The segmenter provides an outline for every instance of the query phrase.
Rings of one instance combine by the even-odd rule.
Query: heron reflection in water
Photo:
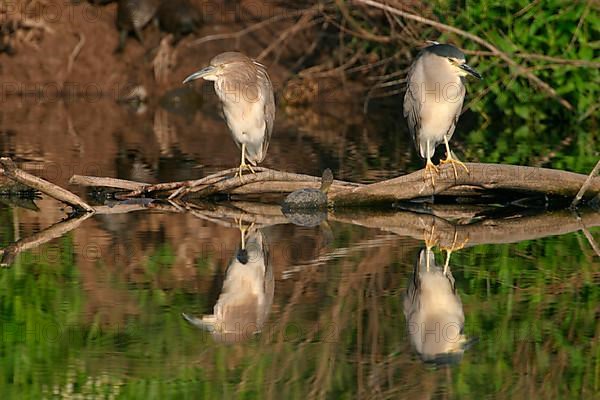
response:
[[[423,361],[440,365],[457,363],[461,361],[464,352],[470,343],[463,333],[464,323],[464,315],[462,303],[456,291],[454,279],[447,262],[443,267],[437,266],[432,249],[428,247],[420,250],[415,264],[412,278],[409,284],[404,300],[404,312],[412,345]]]
[[[250,228],[246,229],[240,227],[241,237],[241,242],[226,271],[226,277],[218,300],[213,310],[213,314],[205,315],[200,318],[193,317],[186,314],[182,314],[187,321],[201,329],[210,332],[216,341],[224,343],[238,343],[249,339],[254,334],[260,332],[269,314],[273,299],[274,291],[274,279],[267,244],[263,234],[260,230]]]

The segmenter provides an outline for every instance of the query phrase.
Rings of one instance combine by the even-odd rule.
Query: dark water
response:
[[[0,276],[0,390],[3,398],[142,398],[147,399],[186,398],[594,398],[600,390],[600,268],[600,262],[585,234],[598,241],[598,213],[585,212],[579,217],[565,212],[535,213],[522,220],[495,215],[492,222],[481,221],[465,208],[436,208],[436,216],[412,213],[332,213],[328,224],[303,228],[287,223],[276,205],[245,204],[197,205],[193,213],[153,210],[97,215],[82,221],[66,219],[60,205],[49,199],[35,200],[40,212],[6,201],[0,208],[0,241],[7,254],[14,242],[26,244]],[[237,164],[238,153],[215,109],[209,104],[191,119],[152,105],[140,115],[106,101],[94,105],[76,103],[24,104],[16,101],[3,110],[0,149],[26,169],[64,186],[73,172],[154,182],[197,177]],[[355,106],[341,105],[327,112],[281,110],[265,166],[314,174],[329,166],[339,178],[368,182],[396,175],[417,168],[407,136],[387,112],[366,120]],[[444,272],[447,247],[456,247]],[[28,240],[50,232],[51,241]],[[236,218],[243,218],[242,228],[252,228],[241,234]]]

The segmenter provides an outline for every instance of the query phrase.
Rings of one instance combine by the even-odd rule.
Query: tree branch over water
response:
[[[456,179],[451,165],[440,165],[439,174],[435,176],[435,187],[423,170],[373,184],[360,184],[337,180],[332,185],[329,198],[334,207],[381,205],[389,205],[400,200],[409,200],[436,195],[459,197],[469,197],[480,196],[482,202],[485,202],[483,195],[496,193],[513,194],[516,199],[526,194],[537,194],[551,197],[574,198],[586,181],[590,183],[584,198],[590,198],[600,191],[600,178],[588,179],[585,175],[553,169],[497,164],[467,163],[469,174],[461,170]],[[152,185],[138,182],[115,180],[108,178],[89,177],[76,175],[71,178],[71,183],[87,186],[103,186],[119,190],[128,189],[117,194],[119,198],[149,197],[177,199],[192,198],[200,199],[212,197],[216,195],[231,195],[237,198],[277,193],[281,194],[308,187],[315,188],[320,187],[320,177],[285,172],[264,168],[257,168],[257,173],[244,175],[242,179],[233,175],[236,169],[225,170],[194,181],[169,182]]]

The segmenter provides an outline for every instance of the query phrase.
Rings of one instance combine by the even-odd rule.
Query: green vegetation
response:
[[[292,281],[277,279],[273,309],[262,334],[239,345],[217,344],[207,335],[186,324],[179,315],[183,311],[198,314],[211,310],[214,300],[209,293],[189,291],[167,284],[164,275],[176,262],[170,238],[151,242],[144,264],[145,284],[114,281],[103,283],[134,301],[137,312],[121,322],[101,322],[87,307],[94,301],[84,289],[73,234],[20,256],[15,267],[1,271],[0,290],[2,341],[0,345],[0,392],[3,398],[35,399],[46,397],[80,398],[84,395],[123,399],[210,398],[355,398],[358,394],[383,398],[413,398],[418,394],[427,397],[443,393],[452,398],[484,398],[493,396],[523,398],[590,398],[600,389],[600,348],[598,338],[597,306],[600,301],[598,265],[581,233],[509,245],[473,247],[453,253],[451,264],[466,316],[465,334],[480,341],[467,351],[461,363],[449,369],[426,367],[415,355],[406,332],[402,303],[419,243],[402,239],[351,252],[317,268],[296,272]],[[373,232],[346,225],[336,225],[334,231],[343,233],[333,246],[350,250],[372,237]],[[206,268],[207,260],[199,259],[196,264],[202,280],[212,281],[214,272]],[[113,305],[116,315],[127,305],[117,303]]]
[[[481,84],[471,83],[472,110],[480,115],[478,123],[483,124],[468,136],[468,146],[473,156],[492,162],[525,163],[548,164],[554,167],[589,173],[600,156],[598,117],[600,109],[600,17],[592,2],[559,0],[536,2],[511,0],[506,2],[488,1],[466,1],[464,7],[452,11],[451,2],[438,0],[435,13],[439,20],[477,35],[491,43],[552,87],[563,98],[573,106],[573,110],[568,110],[521,74],[496,57],[469,56],[481,71],[485,78]],[[442,40],[456,41],[465,49],[486,50],[467,40],[451,35],[443,35]]]
[[[488,49],[464,36],[398,17],[393,19],[374,7],[361,4],[347,8],[347,2],[337,2],[339,25],[349,24],[353,30],[340,30],[339,36],[344,39],[343,46],[339,46],[340,38],[332,42],[334,58],[343,64],[362,54],[354,63],[358,65],[379,65],[371,68],[347,68],[350,75],[370,86],[376,81],[380,88],[374,95],[391,96],[401,103],[403,71],[416,53],[415,49],[424,45],[426,40],[452,43],[466,50],[468,60],[485,78],[481,81],[469,79],[466,104],[471,111],[461,119],[457,140],[464,143],[464,159],[552,167],[588,173],[600,157],[600,130],[598,124],[600,104],[600,14],[594,2],[557,0],[542,1],[510,0],[502,2],[495,0],[466,1],[436,0],[437,1],[406,4],[393,1],[385,3],[405,11],[464,30],[485,40],[507,55],[525,70],[543,81],[573,107],[570,111],[546,90],[531,81],[525,72],[509,65]]]

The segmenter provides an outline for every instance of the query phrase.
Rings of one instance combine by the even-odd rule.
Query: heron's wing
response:
[[[418,83],[415,82],[416,61],[415,61],[408,72],[407,79],[407,86],[403,106],[404,116],[407,120],[409,130],[417,151],[420,151],[418,136],[420,129],[420,120],[421,104],[420,91],[418,87]]]
[[[461,88],[463,100],[461,101],[460,106],[456,107],[455,114],[451,124],[446,134],[447,139],[450,140],[453,135],[454,131],[455,131],[456,125],[462,113],[463,104],[466,91],[465,79],[466,78],[462,77],[460,78],[461,82]]]
[[[262,152],[263,156],[266,155],[272,133],[275,116],[275,103],[272,84],[266,70],[262,64],[256,63],[262,90],[265,95],[264,105],[265,133],[262,146]]]

